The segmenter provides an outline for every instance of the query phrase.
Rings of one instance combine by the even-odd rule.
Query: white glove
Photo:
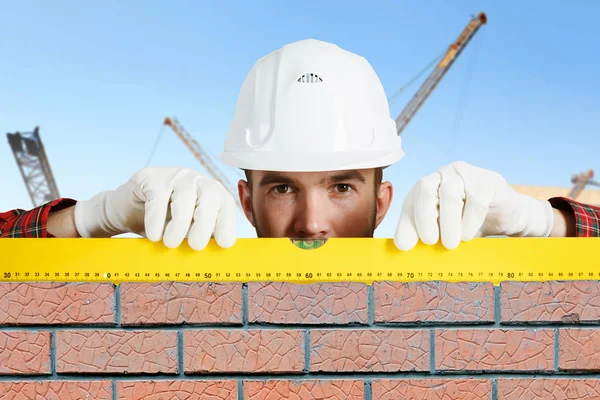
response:
[[[401,250],[408,250],[413,248],[420,238],[425,244],[434,245],[441,236],[442,244],[449,249],[457,248],[461,240],[468,241],[475,237],[494,236],[533,237],[548,237],[551,232],[554,221],[552,207],[548,201],[537,200],[514,191],[503,177],[497,173],[470,165],[464,162],[455,162],[422,179],[413,186],[403,204],[400,218],[394,240],[397,247]]]
[[[236,239],[236,205],[234,199],[221,183],[192,170],[183,168],[150,168],[140,170],[131,177],[129,181],[114,190],[102,192],[85,201],[77,202],[75,208],[75,223],[81,237],[109,237],[124,233],[136,233],[154,242],[162,240],[167,247],[172,248],[179,246],[186,236],[190,246],[196,250],[204,249],[214,232],[215,241],[222,247],[231,247]]]

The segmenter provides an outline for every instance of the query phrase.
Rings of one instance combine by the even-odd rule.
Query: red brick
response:
[[[249,321],[254,322],[288,324],[335,324],[368,323],[367,292],[368,285],[354,282],[338,283],[295,284],[280,282],[269,283],[257,282],[250,282],[248,286],[249,298]]]
[[[110,284],[96,283],[53,283],[37,282],[35,283],[0,283],[0,324],[6,325],[47,324],[115,324],[115,317],[114,285]]]
[[[443,330],[436,332],[435,350],[436,354],[436,369],[442,371],[553,371],[554,348],[554,331],[550,329],[507,330],[497,329],[462,329],[460,330]]]
[[[0,374],[50,374],[50,354],[51,336],[49,332],[26,331],[2,331],[0,334]]]
[[[525,379],[508,379],[500,378],[497,384],[498,400],[558,400],[577,399],[596,400],[600,399],[600,380],[596,379],[559,379],[547,378]]]
[[[121,283],[121,317],[123,325],[156,324],[201,324],[205,323],[242,324],[242,285],[235,283],[211,283],[195,282],[189,283],[168,282],[154,284],[148,283]]]
[[[311,338],[311,372],[321,371],[336,372],[384,372],[407,371],[429,371],[430,361],[430,332],[423,330],[368,330],[312,330],[310,334]]]
[[[440,322],[451,323],[494,322],[494,291],[492,283],[458,283],[436,282],[414,282],[409,283],[395,282],[374,282],[374,312],[375,322]]]
[[[283,399],[294,400],[364,400],[364,382],[357,380],[299,380],[295,381],[285,380],[271,380],[267,381],[244,381],[244,400],[279,400]]]
[[[600,322],[600,282],[594,281],[571,281],[567,282],[551,281],[549,282],[502,282],[501,287],[501,317],[503,322],[562,322],[566,323],[589,322]]]
[[[112,385],[110,381],[81,381],[37,381],[15,382],[0,382],[0,400],[26,400],[30,399],[59,400],[112,400]]]
[[[83,331],[57,331],[57,344],[56,367],[58,373],[176,373],[178,356],[177,341],[177,332],[147,331],[87,330]]]
[[[373,399],[382,400],[395,400],[399,399],[408,400],[419,400],[423,399],[434,400],[492,400],[492,384],[491,380],[481,379],[460,378],[458,379],[404,379],[374,380],[372,384],[372,395]]]
[[[304,332],[296,330],[256,330],[252,331],[232,330],[204,330],[198,331],[186,330],[184,334],[184,366],[186,373],[229,372],[247,373],[256,372],[301,372],[304,368]]]
[[[237,400],[237,382],[232,380],[213,380],[199,381],[183,380],[169,381],[165,380],[153,381],[138,381],[123,381],[117,382],[117,400],[214,400]]]
[[[559,369],[566,371],[596,371],[600,370],[600,330],[596,329],[561,329],[559,332]]]

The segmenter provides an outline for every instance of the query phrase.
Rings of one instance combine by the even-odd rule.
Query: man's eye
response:
[[[280,194],[284,194],[288,192],[289,186],[290,185],[279,185],[274,188],[276,192]]]
[[[339,192],[349,192],[351,189],[349,185],[345,184],[340,184],[336,185],[336,187]]]

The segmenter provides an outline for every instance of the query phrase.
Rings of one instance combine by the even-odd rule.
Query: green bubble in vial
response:
[[[291,239],[292,243],[297,247],[303,249],[315,249],[320,247],[325,244],[325,243],[327,239],[308,240],[302,239]]]

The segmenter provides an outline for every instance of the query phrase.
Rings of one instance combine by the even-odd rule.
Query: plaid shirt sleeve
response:
[[[0,212],[0,238],[52,238],[54,236],[48,232],[46,228],[49,215],[51,211],[58,211],[76,204],[75,200],[67,198],[60,198],[33,209],[27,211],[22,209],[16,209],[5,212]]]
[[[549,199],[549,201],[553,208],[570,212],[574,212],[576,224],[576,237],[600,237],[600,207],[593,206],[581,203],[565,197],[556,197]]]

